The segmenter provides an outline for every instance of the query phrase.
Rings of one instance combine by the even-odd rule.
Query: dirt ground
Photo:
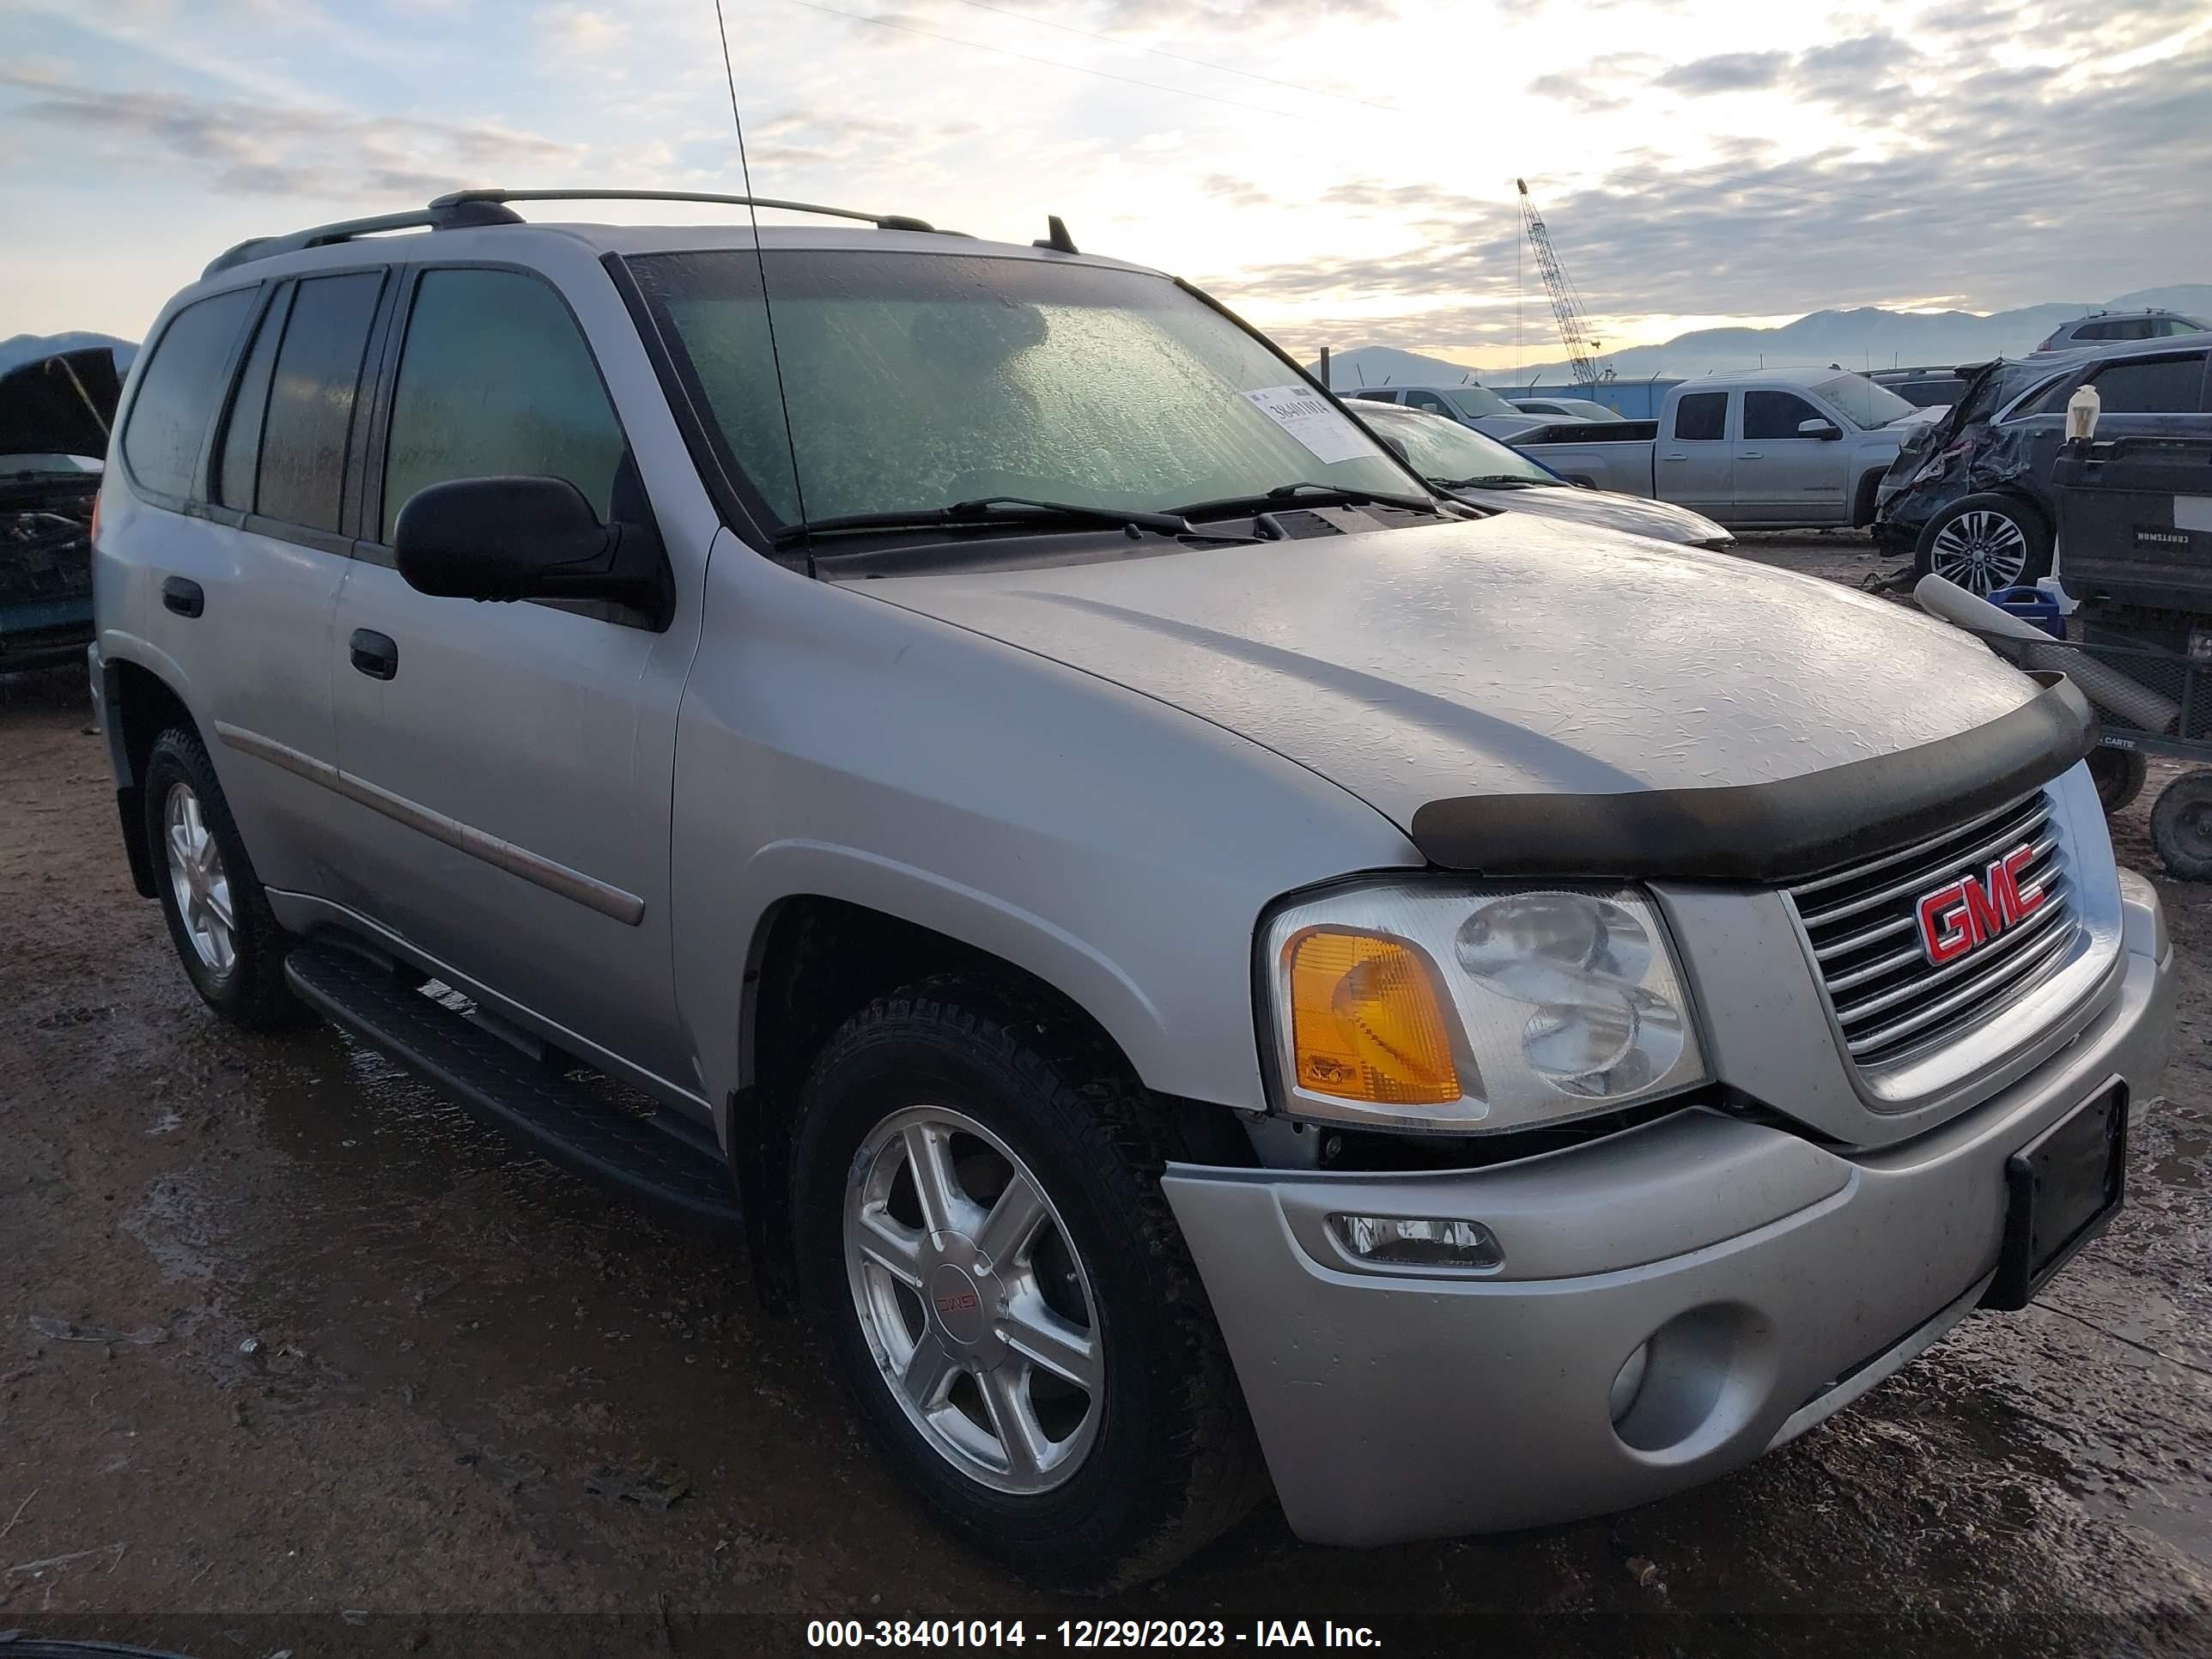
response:
[[[433,1093],[325,1028],[252,1037],[219,1024],[191,994],[154,907],[131,890],[101,741],[88,733],[81,674],[0,679],[0,1630],[106,1638],[219,1656],[384,1652],[706,1653],[803,1650],[810,1618],[1026,1618],[1032,1631],[1103,1611],[1036,1595],[945,1541],[871,1460],[790,1327],[757,1311],[743,1261],[659,1230],[507,1147]],[[1269,1510],[1114,1613],[1227,1620],[1232,1645],[1260,1620],[1378,1620],[1395,1651],[2121,1655],[2212,1653],[2212,1102],[2206,1058],[2212,890],[2160,880],[2185,975],[2168,1094],[2139,1116],[2128,1208],[2027,1314],[1978,1316],[1905,1372],[1788,1449],[1710,1487],[1623,1516],[1536,1534],[1353,1553],[1300,1546]],[[1862,539],[1763,538],[1750,556],[1852,581],[1879,568]],[[2148,793],[2115,826],[2124,860],[2158,875],[2144,833]],[[1480,1401],[1480,1378],[1438,1376],[1440,1409]]]

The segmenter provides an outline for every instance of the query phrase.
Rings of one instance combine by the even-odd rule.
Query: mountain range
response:
[[[1766,366],[1838,366],[1861,370],[1911,365],[1948,365],[2026,354],[2060,325],[2092,312],[2163,308],[2212,322],[2212,284],[2184,284],[2136,291],[2100,303],[2054,302],[1984,314],[1964,311],[1901,312],[1871,307],[1815,312],[1776,328],[1725,327],[1693,331],[1658,344],[1625,348],[1600,354],[1620,380],[1686,376]],[[1332,354],[1332,381],[1340,390],[1397,380],[1456,383],[1470,374],[1490,386],[1564,385],[1572,378],[1566,359],[1509,370],[1476,368],[1378,343]]]

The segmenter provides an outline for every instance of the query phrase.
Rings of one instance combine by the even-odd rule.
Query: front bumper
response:
[[[1220,1320],[1285,1514],[1300,1536],[1354,1546],[1557,1523],[1628,1507],[1711,1479],[1800,1434],[1905,1364],[1972,1310],[1996,1266],[2004,1227],[2006,1158],[2116,1079],[2138,1110],[2157,1091],[2176,999],[2172,956],[2148,882],[2124,881],[2126,957],[2118,994],[2069,1047],[2027,1077],[1923,1135],[1868,1154],[1832,1152],[1796,1134],[1698,1108],[1587,1146],[1486,1170],[1405,1175],[1172,1167],[1163,1182]],[[1490,1226],[1505,1263],[1490,1274],[1374,1273],[1336,1250],[1325,1222],[1331,1212],[1474,1218]],[[1650,1339],[1650,1365],[1635,1404],[1617,1426],[1608,1399],[1626,1360]]]

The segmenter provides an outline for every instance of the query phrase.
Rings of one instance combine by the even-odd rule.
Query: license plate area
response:
[[[1980,1305],[2002,1311],[2024,1309],[2051,1276],[2104,1229],[2124,1200],[2128,1114],[2125,1085],[2115,1082],[2008,1158],[2005,1173],[2008,1194],[2006,1229],[1998,1268]]]

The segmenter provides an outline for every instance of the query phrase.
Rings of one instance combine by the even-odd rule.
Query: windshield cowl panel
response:
[[[777,542],[833,519],[865,536],[870,515],[909,520],[988,501],[1054,503],[1072,527],[1085,514],[1172,513],[1176,503],[1249,498],[1301,483],[1379,496],[1419,495],[1417,480],[1265,343],[1162,276],[1109,267],[1000,255],[826,249],[707,251],[634,257],[626,262],[725,469]]]

